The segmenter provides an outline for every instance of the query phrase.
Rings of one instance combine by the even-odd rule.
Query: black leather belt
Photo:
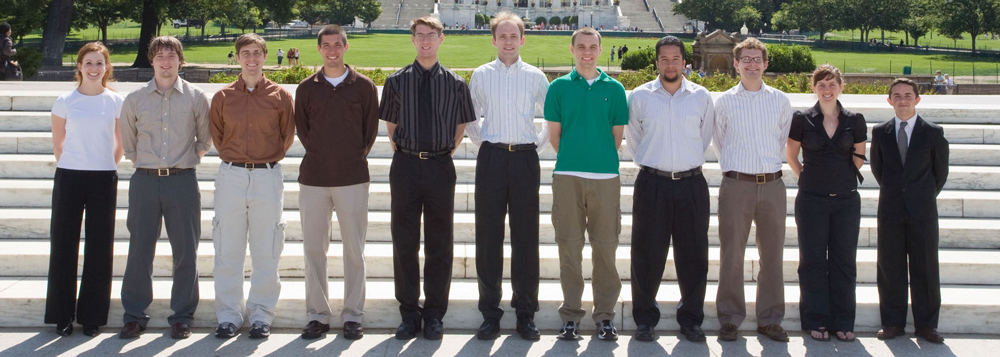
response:
[[[237,167],[242,167],[247,169],[270,168],[274,167],[278,162],[262,163],[248,163],[226,162],[222,163],[227,164]]]
[[[733,171],[728,171],[723,174],[727,177],[739,180],[744,181],[754,182],[758,184],[762,184],[776,180],[780,179],[782,176],[782,172],[778,171],[774,173],[758,174],[749,174],[741,173]]]
[[[533,143],[529,144],[514,144],[498,143],[494,143],[486,141],[482,143],[501,149],[506,150],[510,152],[521,151],[534,151],[537,149],[537,145]]]
[[[702,167],[700,166],[693,169],[681,172],[670,172],[658,170],[651,167],[645,166],[641,166],[641,170],[660,176],[668,177],[674,180],[679,180],[690,177],[702,174]]]
[[[452,151],[448,150],[444,151],[415,151],[402,148],[398,148],[398,151],[411,155],[419,157],[421,159],[428,159],[433,157],[437,157],[441,156],[450,155]]]
[[[136,173],[140,173],[148,175],[163,176],[169,176],[181,174],[196,170],[193,168],[170,168],[158,169],[140,168],[136,168],[135,171]]]

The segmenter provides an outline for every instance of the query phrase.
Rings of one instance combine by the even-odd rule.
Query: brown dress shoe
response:
[[[119,337],[123,339],[128,339],[137,338],[146,328],[137,322],[133,321],[125,324],[120,330]]]
[[[904,335],[905,333],[904,329],[901,327],[884,326],[877,334],[877,338],[880,340],[888,340],[893,339],[898,336]]]
[[[738,327],[735,325],[730,323],[726,323],[722,325],[719,334],[718,339],[724,341],[736,341],[738,338]]]
[[[944,342],[944,338],[933,328],[918,328],[915,332],[916,336],[920,337],[929,342],[937,344],[941,344]]]
[[[189,324],[183,323],[176,323],[172,325],[171,334],[172,339],[185,339],[191,336],[191,329]]]
[[[789,338],[786,331],[781,328],[780,325],[774,324],[770,324],[765,326],[758,326],[757,330],[758,334],[762,334],[766,336],[775,341],[784,342],[789,342]]]

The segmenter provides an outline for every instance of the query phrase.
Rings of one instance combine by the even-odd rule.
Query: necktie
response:
[[[418,87],[418,112],[417,137],[418,151],[431,151],[432,145],[432,135],[431,130],[433,118],[432,111],[431,80],[430,70],[420,76],[420,83]]]
[[[897,142],[899,151],[901,158],[901,163],[905,164],[906,157],[908,146],[908,138],[905,130],[908,122],[904,121],[901,121],[897,136]]]

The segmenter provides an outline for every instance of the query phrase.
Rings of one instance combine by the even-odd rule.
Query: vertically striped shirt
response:
[[[793,114],[789,100],[783,92],[763,83],[761,90],[754,92],[746,91],[741,82],[718,97],[715,103],[716,120],[713,136],[716,148],[719,154],[720,165],[723,172],[732,171],[750,174],[772,173],[781,170],[784,147],[787,140]]]
[[[543,125],[541,134],[535,129],[534,120],[536,111],[543,109],[548,86],[548,80],[545,74],[532,65],[522,62],[520,58],[509,67],[499,59],[481,66],[474,71],[469,85],[477,120],[466,126],[466,132],[473,143],[478,146],[484,141],[495,143],[516,144],[536,144],[540,153],[548,142],[547,125]]]
[[[393,134],[393,142],[400,148],[412,151],[452,151],[455,147],[456,126],[476,120],[469,88],[463,78],[437,63],[431,69],[424,69],[417,61],[401,69],[388,77],[383,88],[380,104],[380,119],[399,125]],[[429,75],[432,118],[420,117],[419,92],[423,75]],[[421,127],[425,125],[430,126],[430,131],[422,131],[430,134],[430,138],[420,138]],[[432,147],[423,150],[418,148],[419,141],[430,142]]]
[[[629,112],[629,122],[626,133],[627,145],[636,164],[670,172],[686,171],[701,166],[705,161],[705,151],[711,142],[715,119],[714,103],[708,90],[681,77],[682,83],[680,88],[672,95],[664,89],[658,77],[632,90],[628,98]]]

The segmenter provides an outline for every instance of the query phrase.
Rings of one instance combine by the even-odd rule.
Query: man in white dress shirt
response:
[[[659,74],[657,78],[634,89],[629,97],[629,123],[626,133],[627,143],[635,164],[641,168],[634,185],[631,266],[633,305],[633,318],[637,326],[635,337],[641,341],[654,341],[655,329],[661,315],[656,300],[672,236],[675,248],[675,264],[681,295],[681,302],[677,308],[677,320],[682,334],[690,341],[705,341],[706,337],[701,327],[704,317],[703,307],[706,293],[708,262],[709,190],[701,169],[705,159],[704,153],[711,141],[715,118],[714,107],[710,93],[704,87],[686,80],[683,74],[685,66],[685,51],[683,41],[673,36],[665,36],[656,43],[656,67]]]
[[[485,319],[477,333],[478,339],[491,340],[498,336],[503,309],[500,304],[502,295],[504,220],[509,211],[511,234],[511,273],[513,294],[511,304],[516,313],[518,333],[526,340],[537,340],[541,337],[533,321],[534,314],[538,309],[539,263],[539,202],[540,168],[538,155],[548,141],[547,131],[537,132],[534,122],[536,110],[543,107],[548,86],[547,76],[537,68],[521,61],[519,51],[525,42],[523,23],[518,16],[508,12],[501,12],[490,23],[494,46],[498,49],[497,60],[476,68],[470,81],[470,88],[477,120],[466,126],[466,132],[474,144],[478,146],[475,188],[476,216],[476,265],[480,291],[479,309]]]
[[[760,268],[757,276],[756,319],[758,333],[777,341],[788,342],[787,334],[780,326],[785,310],[782,262],[786,216],[786,190],[781,178],[783,151],[790,128],[792,113],[790,102],[783,92],[765,84],[761,78],[768,65],[767,48],[758,39],[750,38],[734,47],[734,64],[741,78],[740,83],[723,93],[716,101],[716,119],[713,137],[724,177],[720,189],[718,208],[721,261],[719,284],[716,305],[721,326],[719,340],[730,341],[738,340],[738,330],[746,316],[744,285],[744,259],[751,223],[756,225],[756,245],[760,258]]]

